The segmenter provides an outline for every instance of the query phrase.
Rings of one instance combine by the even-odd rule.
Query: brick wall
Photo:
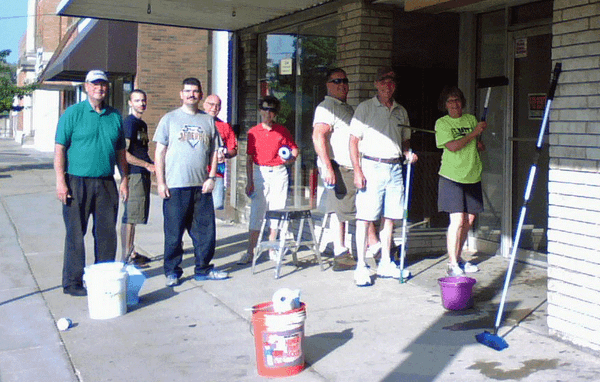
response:
[[[392,31],[393,11],[382,6],[375,8],[371,5],[359,1],[345,4],[340,7],[338,11],[340,22],[338,29],[337,50],[337,57],[338,65],[346,71],[351,83],[348,99],[348,103],[354,106],[363,101],[375,95],[376,91],[373,83],[377,69],[382,66],[391,66],[393,35]]]
[[[172,27],[155,25],[139,24],[138,31],[137,73],[134,86],[145,90],[148,96],[148,108],[144,115],[144,120],[148,123],[150,137],[153,137],[157,125],[160,119],[165,113],[181,106],[180,93],[182,80],[188,77],[196,77],[201,81],[205,97],[210,89],[207,88],[208,42],[208,30]],[[154,145],[152,142],[150,152],[152,158],[154,154]]]
[[[43,48],[45,52],[52,52],[57,48],[61,38],[68,28],[69,23],[74,22],[78,18],[64,17],[55,15],[57,6],[60,2],[60,0],[40,0],[37,5],[37,17],[36,44],[36,48]]]
[[[600,0],[554,0],[553,42],[552,57],[555,62],[562,62],[563,68],[551,114],[550,137],[549,205],[548,232],[548,324],[550,333],[576,344],[600,350],[600,146]]]

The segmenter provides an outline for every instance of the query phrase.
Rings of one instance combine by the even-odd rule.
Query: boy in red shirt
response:
[[[241,256],[238,264],[246,264],[252,262],[254,249],[257,244],[261,223],[267,210],[273,210],[285,208],[288,191],[288,174],[286,166],[294,162],[299,154],[298,147],[287,129],[283,126],[274,122],[280,105],[279,100],[272,96],[267,96],[260,100],[260,109],[261,123],[251,128],[248,133],[247,154],[247,180],[246,193],[251,199],[251,210],[249,222],[249,242],[247,252]],[[277,222],[271,221],[269,240],[275,240],[277,236]],[[285,160],[280,157],[279,148],[286,146],[291,150],[291,156]]]

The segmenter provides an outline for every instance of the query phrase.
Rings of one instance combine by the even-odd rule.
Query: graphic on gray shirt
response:
[[[207,165],[209,165],[214,151],[222,145],[221,139],[215,127],[214,118],[204,112],[199,112],[193,115],[187,113],[178,108],[162,117],[157,127],[153,140],[168,147],[165,162],[165,175],[167,186],[171,188],[192,187],[201,187],[208,176]]]

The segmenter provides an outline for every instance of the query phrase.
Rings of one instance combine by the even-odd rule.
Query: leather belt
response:
[[[362,157],[365,159],[375,161],[380,163],[393,164],[397,164],[402,162],[402,158],[380,158],[363,155]]]

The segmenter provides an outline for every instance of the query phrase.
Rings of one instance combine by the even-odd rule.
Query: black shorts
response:
[[[481,181],[473,184],[458,183],[444,177],[440,176],[438,190],[438,211],[452,213],[462,213],[477,214],[483,212],[483,198]]]

